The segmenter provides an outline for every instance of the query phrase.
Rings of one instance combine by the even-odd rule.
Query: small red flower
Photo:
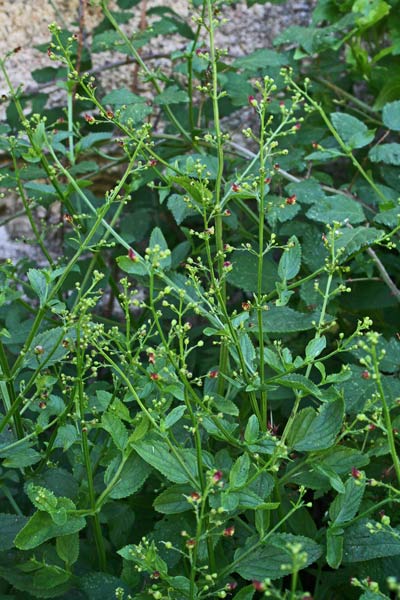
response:
[[[256,107],[258,104],[257,100],[253,95],[249,95],[251,96],[248,96],[248,101],[251,106]]]
[[[264,183],[266,184],[270,184],[271,182],[271,177],[267,177],[266,179],[265,177]]]
[[[201,497],[199,493],[197,492],[193,492],[190,494],[190,498],[194,501],[196,502],[200,500]]]
[[[129,248],[128,253],[128,258],[134,262],[137,262],[138,260],[138,258],[136,254],[133,250],[134,249]]]
[[[84,119],[85,119],[87,123],[92,124],[95,122],[95,118],[91,115],[87,113],[84,115]]]
[[[193,549],[196,545],[196,540],[191,538],[186,541],[186,547],[189,549]]]
[[[233,264],[229,261],[224,261],[223,266],[226,268],[228,268]]]
[[[149,166],[154,167],[158,164],[158,161],[155,159],[150,159],[148,162]]]
[[[214,483],[217,483],[222,480],[223,474],[221,470],[216,470],[218,471],[215,471],[212,477]]]
[[[253,580],[252,583],[253,586],[256,591],[265,591],[265,584],[262,582],[255,580]]]
[[[215,370],[210,371],[208,375],[211,378],[217,378],[219,373],[219,371],[215,369]]]
[[[251,303],[248,301],[242,302],[242,306],[241,304],[243,310],[245,311],[249,311],[251,308]]]
[[[226,584],[226,589],[229,591],[234,591],[237,587],[237,582],[230,582]]]
[[[226,209],[224,212],[224,216],[231,216],[232,213],[231,212],[229,209]]]
[[[296,194],[294,194],[286,198],[286,204],[290,205],[294,205],[295,204],[297,199]]]
[[[361,377],[366,380],[370,378],[370,374],[368,370],[364,370],[363,372],[362,370]]]
[[[351,475],[353,478],[358,480],[361,479],[362,475],[361,471],[354,467],[352,467],[351,471]]]
[[[156,381],[160,379],[160,377],[158,373],[154,372],[153,372],[151,373],[150,374],[150,378],[154,381]]]
[[[160,577],[160,573],[159,571],[155,571],[150,575],[151,579],[159,579]]]
[[[233,192],[238,192],[240,191],[240,187],[239,185],[235,183],[236,184],[232,184],[231,188]]]
[[[317,149],[319,148],[319,144],[316,142],[312,142],[312,145],[313,149]]]
[[[114,113],[110,110],[106,112],[106,114],[107,118],[112,119],[114,118]]]
[[[42,401],[40,401],[38,406],[39,406],[40,409],[44,410],[47,406],[46,402]]]
[[[300,123],[296,123],[294,127],[295,127],[296,130],[299,130],[301,128],[301,124]]]
[[[275,163],[273,166],[273,167],[275,170],[279,170],[280,166],[279,163]]]
[[[235,532],[235,527],[233,526],[231,526],[224,529],[223,534],[226,537],[231,537],[233,536]]]

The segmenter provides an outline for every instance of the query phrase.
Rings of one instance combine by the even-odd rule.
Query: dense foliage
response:
[[[67,98],[65,106],[48,107],[43,90],[29,95],[11,85],[5,57],[0,63],[7,90],[7,121],[0,124],[2,198],[17,194],[32,230],[32,256],[0,265],[0,459],[0,598],[21,598],[198,600],[208,598],[314,600],[352,599],[375,600],[400,597],[400,464],[398,453],[400,418],[399,214],[400,178],[400,2],[396,0],[318,0],[309,28],[291,27],[278,37],[275,50],[262,48],[234,60],[215,44],[215,32],[232,8],[215,0],[195,0],[190,22],[166,7],[151,8],[152,26],[133,34],[128,27],[138,0],[117,0],[118,11],[103,1],[104,19],[84,45],[81,30],[65,31],[53,23],[47,51],[51,67],[32,72],[39,85],[57,79]],[[136,87],[105,90],[91,71],[95,53],[117,51],[138,67]],[[143,58],[158,35],[185,39],[160,64]]]

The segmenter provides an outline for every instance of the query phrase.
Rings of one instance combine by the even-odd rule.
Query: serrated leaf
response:
[[[56,448],[63,448],[64,451],[68,450],[79,438],[78,432],[75,426],[71,424],[66,424],[59,427],[57,431],[57,435],[53,447]]]
[[[132,591],[128,585],[121,579],[110,574],[98,572],[93,572],[91,573],[82,574],[79,578],[79,586],[83,591],[87,600],[102,600],[114,598],[116,589],[122,589],[126,596],[132,592]]]
[[[286,188],[288,195],[295,195],[298,202],[305,204],[311,204],[318,203],[326,198],[325,192],[323,191],[319,182],[313,179],[307,179],[296,183],[290,183]]]
[[[384,557],[396,556],[400,555],[400,536],[398,531],[393,530],[389,525],[382,530],[371,533],[366,524],[370,524],[376,529],[379,524],[371,519],[362,519],[345,530],[345,535],[343,559],[345,563],[354,563],[371,560]]]
[[[46,368],[60,361],[68,354],[69,350],[68,348],[63,346],[62,341],[66,331],[61,327],[55,327],[55,328],[44,331],[36,336],[24,358],[24,367],[31,369],[37,369],[39,365],[45,364]],[[69,332],[68,337],[72,336],[74,332]]]
[[[243,69],[251,73],[254,73],[261,69],[264,70],[273,67],[279,67],[285,65],[287,61],[287,56],[283,53],[278,52],[267,48],[261,48],[263,49],[258,49],[245,56],[237,58],[233,61],[233,67],[236,69]]]
[[[187,500],[186,496],[188,497],[193,492],[192,488],[186,485],[175,485],[168,488],[156,497],[153,503],[154,510],[164,514],[177,514],[191,510],[193,510],[192,504]]]
[[[84,528],[86,523],[84,518],[70,514],[67,521],[61,525],[56,524],[48,513],[37,511],[29,520],[17,535],[15,539],[15,546],[21,550],[29,550],[35,548],[47,540],[60,536],[74,533]]]
[[[249,474],[250,464],[250,459],[247,453],[240,456],[235,462],[231,468],[229,474],[229,482],[230,488],[235,489],[241,488],[246,482]]]
[[[339,112],[335,112],[330,114],[333,125],[342,139],[349,148],[354,149],[361,148],[370,143],[374,137],[374,131],[370,131],[363,122],[351,115]]]
[[[128,432],[126,428],[121,419],[112,413],[108,412],[102,415],[101,422],[102,426],[110,435],[116,447],[120,450],[124,450],[127,444],[128,440]]]
[[[317,398],[321,397],[322,393],[318,386],[305,376],[296,373],[292,373],[278,378],[273,380],[273,385],[277,384],[295,390],[300,390],[306,394],[309,394]]]
[[[257,441],[259,433],[259,423],[256,415],[251,415],[247,423],[245,431],[244,436],[245,441],[249,444],[251,444]]]
[[[340,229],[340,236],[335,243],[335,249],[344,249],[344,251],[341,255],[341,262],[353,254],[363,248],[371,245],[378,240],[382,238],[382,231],[372,227],[356,227],[354,228],[346,228]]]
[[[117,106],[139,103],[145,103],[146,99],[143,97],[135,94],[126,87],[121,87],[123,88],[116,89],[105,95],[102,100],[102,104],[119,105]]]
[[[173,194],[168,198],[167,205],[171,211],[177,224],[180,225],[187,217],[192,216],[198,213],[193,209],[188,207],[187,201],[185,203],[184,197],[178,194]]]
[[[164,89],[162,93],[154,97],[154,103],[160,105],[166,105],[180,103],[185,103],[189,101],[188,95],[186,91],[182,89],[175,85],[173,85]]]
[[[352,199],[340,194],[329,196],[315,204],[307,211],[306,216],[312,220],[324,223],[342,222],[347,221],[353,224],[357,224],[365,220],[365,215],[363,209],[359,203]]]
[[[179,449],[179,455],[181,460],[178,460],[175,455],[171,454],[169,445],[158,438],[149,436],[147,439],[143,439],[132,444],[134,448],[144,461],[162,473],[168,479],[172,482],[181,484],[186,483],[195,479],[197,472],[197,466],[194,454],[189,449],[185,450]]]
[[[283,533],[270,536],[265,544],[259,547],[240,560],[240,555],[246,551],[246,547],[240,549],[235,552],[235,559],[238,563],[235,569],[244,579],[262,581],[266,578],[279,579],[294,572],[292,564],[292,556],[287,544],[299,544],[302,552],[306,553],[307,557],[301,568],[305,568],[314,562],[321,556],[322,552],[321,546],[309,538],[303,536],[299,536]]]
[[[343,530],[339,530],[335,528],[329,528],[326,533],[327,539],[327,552],[326,557],[328,565],[333,569],[337,569],[341,564],[343,556],[343,545],[344,541]]]
[[[78,532],[76,532],[71,534],[57,537],[56,542],[56,550],[59,557],[68,565],[72,565],[78,560],[79,554],[79,536]]]
[[[257,257],[247,251],[234,251],[229,258],[232,264],[232,269],[228,274],[227,279],[230,284],[243,290],[249,292],[256,292],[258,283]],[[267,293],[274,289],[277,273],[277,266],[267,255],[263,261],[262,282],[262,292]]]
[[[150,473],[151,469],[147,463],[140,458],[136,453],[132,452],[126,461],[119,475],[118,480],[109,493],[109,497],[113,499],[119,499],[129,497],[142,487]],[[104,475],[104,481],[106,486],[111,482],[121,462],[121,458],[115,457],[107,468]]]
[[[397,166],[400,165],[400,144],[394,142],[392,143],[382,144],[375,146],[370,150],[368,155],[372,163],[382,162],[386,164],[395,165]]]
[[[385,126],[389,129],[393,131],[400,131],[400,100],[388,103],[383,107],[382,115],[382,119]]]
[[[286,281],[294,278],[298,273],[300,269],[301,263],[301,247],[299,242],[296,236],[292,236],[289,240],[287,244],[287,248],[283,252],[279,262],[278,269],[278,274],[282,281]]]
[[[314,451],[326,449],[332,446],[339,431],[342,425],[344,412],[344,406],[342,398],[337,398],[336,400],[323,404],[320,409],[319,413],[315,413],[313,410],[305,409],[299,413],[293,424],[292,429],[293,433],[291,437],[292,441],[291,443],[293,448],[299,451]],[[311,411],[315,414],[313,418]]]
[[[169,412],[166,416],[164,421],[164,425],[167,430],[180,420],[186,411],[186,407],[185,405],[181,405],[176,407]]]
[[[264,312],[262,316],[263,327],[263,331],[267,333],[290,333],[309,330],[314,328],[315,324],[319,318],[319,312],[315,311],[311,313],[304,313],[296,311],[286,306],[280,307],[272,306],[269,310]],[[246,326],[250,332],[258,333],[258,321],[256,317],[251,316]],[[332,319],[328,316],[326,320]]]
[[[335,499],[331,504],[329,510],[329,515],[334,526],[337,526],[347,522],[354,518],[357,513],[363,497],[365,489],[365,477],[361,480],[355,480],[352,476],[346,481],[344,493],[337,494]]]

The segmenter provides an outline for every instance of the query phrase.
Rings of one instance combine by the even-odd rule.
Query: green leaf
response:
[[[305,409],[297,415],[291,429],[291,444],[293,448],[299,451],[313,451],[326,449],[332,446],[339,431],[342,425],[344,410],[344,404],[341,397],[336,400],[323,404],[317,414],[313,409]]]
[[[334,569],[338,569],[341,564],[343,556],[343,545],[344,541],[343,530],[334,528],[329,528],[326,535],[327,549],[326,559],[329,566]]]
[[[168,488],[156,497],[153,503],[153,506],[156,511],[166,514],[176,514],[188,511],[194,509],[186,497],[190,496],[193,489],[186,485],[175,485]]]
[[[333,125],[346,145],[351,149],[361,148],[370,143],[374,137],[374,131],[370,131],[364,123],[358,119],[348,114],[339,112],[335,112],[330,114]]]
[[[400,144],[394,142],[392,143],[382,144],[375,146],[370,150],[368,155],[372,163],[381,162],[392,165],[400,166]]]
[[[5,468],[13,469],[17,468],[21,469],[35,464],[41,460],[41,454],[29,446],[29,442],[26,442],[15,448],[11,448],[10,450],[0,450],[0,457],[5,457],[2,464]]]
[[[355,0],[352,7],[352,12],[361,14],[357,16],[356,23],[363,28],[369,28],[388,15],[391,9],[390,5],[383,0]]]
[[[244,435],[244,439],[248,444],[252,444],[256,442],[258,438],[259,432],[259,423],[256,415],[251,415],[247,423]]]
[[[115,598],[115,592],[117,588],[121,588],[127,595],[132,591],[126,583],[119,578],[106,573],[94,572],[95,573],[82,574],[79,578],[79,586],[83,591],[85,595],[85,600],[102,600]]]
[[[71,424],[67,424],[59,427],[57,431],[57,435],[53,447],[56,448],[63,448],[64,451],[68,450],[79,438],[78,432],[75,426]]]
[[[305,352],[306,359],[312,360],[319,356],[326,346],[326,340],[325,336],[319,336],[314,338],[307,344]]]
[[[247,251],[237,250],[231,254],[232,269],[228,274],[227,279],[230,284],[243,290],[249,292],[257,292],[257,286],[258,277],[257,266],[257,257],[253,254]],[[262,277],[262,292],[267,293],[274,289],[277,273],[277,266],[269,256],[264,257]]]
[[[160,251],[168,251],[168,246],[164,236],[160,228],[155,227],[151,233],[149,245],[151,249],[156,250],[158,247]],[[161,270],[168,270],[171,266],[171,256],[169,255],[159,260]]]
[[[317,463],[313,462],[312,464],[313,470],[329,480],[330,484],[334,490],[341,494],[345,493],[345,488],[343,483],[341,479],[337,473],[332,469],[331,469],[325,465],[321,465]]]
[[[244,486],[247,480],[249,474],[250,464],[250,459],[247,453],[240,456],[235,462],[231,468],[229,474],[229,484],[231,489],[236,489],[240,488]]]
[[[363,519],[346,529],[345,533],[344,550],[343,559],[345,563],[353,563],[387,557],[400,555],[400,536],[398,531],[393,530],[390,526],[386,526],[383,530],[371,533],[367,526],[368,522],[376,529],[379,524],[371,519]]]
[[[393,131],[400,131],[400,100],[388,103],[383,107],[382,115],[382,119],[385,126],[389,129]]]
[[[78,532],[76,532],[71,534],[57,537],[56,542],[56,550],[59,557],[69,566],[74,564],[78,560],[79,554],[79,536]]]
[[[102,102],[103,104],[118,105],[118,106],[139,103],[144,103],[147,101],[144,97],[136,95],[127,88],[123,86],[122,88],[116,89],[107,94],[103,97]]]
[[[179,89],[177,85],[173,85],[164,89],[162,93],[154,97],[154,103],[160,105],[166,105],[180,103],[185,103],[189,101],[187,92],[182,89]]]
[[[262,316],[263,327],[263,331],[267,333],[290,333],[309,330],[314,328],[315,324],[319,318],[319,312],[315,311],[311,313],[302,313],[294,310],[286,306],[281,307],[271,306],[269,310],[264,312]],[[252,315],[246,325],[249,330],[257,334],[258,330],[258,319]],[[332,319],[329,316],[327,320]]]
[[[42,308],[45,304],[50,290],[50,283],[48,275],[45,271],[32,268],[28,270],[27,276],[32,287],[32,288],[39,298],[40,305]]]
[[[137,454],[132,452],[126,461],[120,473],[118,480],[109,493],[109,497],[113,499],[119,499],[131,496],[142,487],[151,471],[149,465],[140,458]],[[104,480],[106,487],[110,483],[116,472],[121,462],[121,458],[117,457],[111,461],[104,474]]]
[[[186,406],[182,405],[176,407],[169,412],[166,416],[164,422],[165,429],[169,429],[170,428],[176,423],[180,420],[186,411]]]
[[[322,552],[321,546],[309,538],[302,536],[282,533],[269,536],[265,544],[260,546],[240,560],[240,555],[247,551],[246,547],[238,549],[235,553],[235,559],[238,563],[235,569],[244,579],[261,581],[266,578],[279,579],[294,572],[292,555],[287,545],[296,544],[301,545],[301,552],[305,552],[307,557],[302,568],[305,568],[314,562],[321,556]],[[254,543],[254,538],[249,543]]]
[[[280,278],[284,281],[292,279],[297,275],[300,269],[301,263],[301,247],[298,240],[296,236],[292,236],[287,243],[287,247],[284,251],[280,259],[278,267],[278,274]]]
[[[183,450],[179,448],[178,452],[181,460],[178,460],[170,451],[169,445],[158,438],[149,436],[149,437],[136,442],[132,444],[137,453],[141,456],[143,460],[152,466],[164,475],[169,480],[174,483],[182,484],[193,480],[196,476],[197,470],[197,466],[194,454],[189,449]]]
[[[362,207],[357,201],[339,194],[336,195],[328,196],[323,200],[314,205],[307,211],[306,216],[311,220],[330,224],[334,221],[342,222],[347,221],[353,224],[359,223],[365,220],[365,215]]]
[[[57,507],[58,502],[57,498],[52,491],[45,488],[41,486],[38,486],[33,483],[29,483],[26,488],[27,495],[34,506],[39,510],[51,513],[55,511]]]
[[[21,529],[27,524],[28,518],[23,516],[17,515],[12,514],[0,513],[0,528],[1,532],[0,539],[0,551],[10,550],[14,544],[14,539]]]
[[[177,224],[180,225],[187,217],[192,216],[198,213],[193,209],[188,207],[187,203],[182,195],[178,194],[172,194],[168,199],[167,206],[171,211]]]
[[[29,369],[37,369],[39,365],[45,364],[46,368],[62,360],[68,354],[69,350],[68,348],[63,346],[62,343],[65,333],[64,328],[60,327],[56,327],[38,334],[34,339],[24,358],[24,366]],[[68,337],[71,337],[73,332],[69,332]]]
[[[361,248],[368,247],[378,240],[382,238],[382,231],[372,227],[363,227],[347,228],[340,229],[340,236],[335,243],[336,249],[344,249],[344,251],[341,255],[341,261],[343,261],[356,252],[358,252]]]
[[[288,387],[294,390],[300,390],[306,394],[309,394],[317,398],[320,398],[322,394],[321,390],[311,380],[304,376],[296,373],[292,373],[278,378],[273,380],[273,384],[277,384],[286,387]]]
[[[326,198],[326,195],[322,189],[321,184],[317,181],[313,179],[307,179],[296,183],[290,183],[286,188],[288,195],[295,195],[298,202],[305,204],[311,204],[318,203]]]
[[[277,52],[273,50],[265,48],[255,50],[255,51],[242,57],[236,58],[233,62],[232,66],[236,69],[242,69],[247,71],[250,73],[255,73],[259,70],[264,70],[274,67],[279,67],[285,65],[287,62],[287,56],[285,53]]]
[[[47,540],[57,537],[74,533],[84,528],[86,523],[84,517],[76,516],[69,514],[68,519],[63,525],[57,525],[48,513],[37,511],[29,520],[28,522],[17,535],[14,542],[16,547],[22,550],[29,550],[37,547]],[[70,504],[64,507],[70,510],[71,510]]]
[[[340,525],[354,518],[357,513],[363,497],[365,489],[365,477],[361,480],[357,480],[351,477],[345,482],[345,489],[344,493],[338,494],[334,501],[331,504],[329,510],[329,514],[334,526]]]
[[[119,267],[121,270],[131,275],[141,276],[148,275],[149,273],[148,267],[146,263],[141,258],[137,257],[137,259],[133,260],[127,256],[123,255],[125,256],[120,256],[116,259]]]
[[[250,585],[243,588],[236,594],[235,595],[233,600],[253,600],[255,589],[253,585]]]
[[[101,422],[102,426],[110,435],[116,447],[120,450],[124,450],[127,444],[128,440],[128,432],[125,426],[121,420],[114,413],[107,412],[102,415]]]

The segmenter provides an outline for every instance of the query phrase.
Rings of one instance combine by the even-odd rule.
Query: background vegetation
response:
[[[152,8],[153,25],[132,35],[126,30],[137,0],[119,0],[116,12],[102,0],[104,19],[86,46],[79,30],[67,31],[50,24],[51,41],[43,47],[50,66],[33,74],[38,83],[57,79],[66,96],[65,106],[47,108],[45,94],[26,95],[11,85],[5,56],[0,65],[7,87],[7,120],[0,125],[2,198],[16,193],[33,232],[32,257],[0,265],[1,480],[0,598],[147,599],[195,600],[204,598],[351,599],[375,600],[399,597],[400,550],[398,433],[400,422],[399,260],[400,130],[400,13],[398,0],[317,0],[310,27],[291,27],[275,40],[276,47],[233,59],[215,44],[215,31],[232,10],[228,3],[195,0],[190,23],[166,7]],[[103,90],[91,73],[93,53],[116,50],[136,62],[143,93],[126,88]],[[186,42],[159,65],[144,62],[142,49],[157,36],[182,35]]]

